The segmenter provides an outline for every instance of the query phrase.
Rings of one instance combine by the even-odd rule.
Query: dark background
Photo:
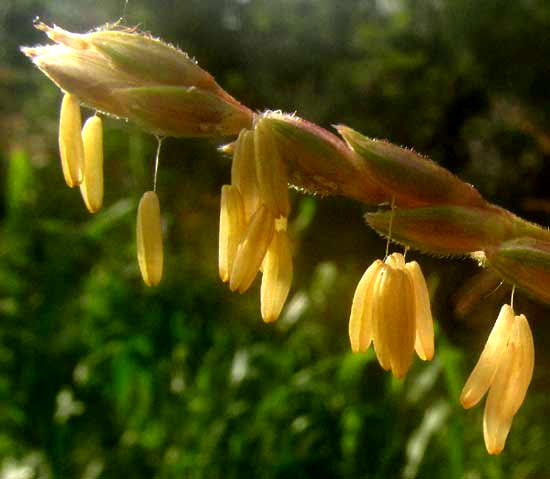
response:
[[[415,148],[478,187],[486,198],[540,224],[549,225],[550,91],[550,2],[543,0],[344,0],[250,0],[128,1],[108,1],[4,0],[0,5],[0,347],[0,477],[45,478],[243,478],[248,477],[437,478],[550,478],[549,329],[549,308],[516,291],[515,307],[528,316],[534,334],[537,356],[533,381],[501,457],[488,457],[482,441],[482,405],[464,412],[458,404],[460,390],[479,354],[501,305],[509,300],[510,288],[485,275],[469,260],[437,259],[411,253],[421,263],[432,293],[432,309],[438,322],[436,359],[427,365],[417,359],[404,382],[382,371],[371,353],[357,356],[348,352],[347,323],[354,287],[367,265],[384,254],[384,242],[361,221],[366,207],[341,198],[318,199],[293,193],[292,231],[295,244],[295,277],[286,311],[274,326],[260,322],[258,283],[244,296],[230,293],[217,277],[217,230],[220,187],[229,181],[230,161],[215,151],[221,141],[167,139],[163,146],[158,184],[165,229],[165,276],[160,286],[151,290],[142,284],[135,257],[135,216],[138,199],[151,185],[156,140],[123,121],[105,120],[105,207],[93,217],[86,212],[78,191],[65,187],[57,155],[57,118],[62,93],[19,52],[19,46],[48,42],[32,25],[34,16],[80,33],[124,15],[125,25],[136,25],[181,47],[200,62],[230,93],[254,110],[283,109],[326,126],[342,122],[368,135]]]

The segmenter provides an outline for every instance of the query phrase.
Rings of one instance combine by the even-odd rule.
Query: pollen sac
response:
[[[352,304],[349,323],[349,334],[351,346],[353,352],[366,352],[370,345],[373,335],[373,321],[372,314],[373,294],[374,284],[378,273],[383,264],[381,260],[375,260],[369,267],[363,275],[356,288]]]
[[[405,267],[405,260],[403,255],[399,253],[393,253],[386,258],[385,263],[393,267],[393,268],[402,269]]]
[[[256,170],[254,139],[254,132],[244,129],[240,133],[238,139],[235,144],[231,173],[231,182],[239,191],[243,200],[246,220],[249,221],[258,208],[259,204],[259,188]]]
[[[386,258],[386,263],[394,267],[405,271],[411,280],[413,287],[415,310],[415,325],[416,329],[415,338],[415,350],[418,356],[423,360],[432,360],[434,353],[434,340],[433,319],[431,313],[429,295],[426,283],[420,267],[416,261],[406,263],[403,255],[399,253],[393,253]]]
[[[506,404],[509,404],[509,410],[512,414],[516,414],[524,400],[527,390],[532,378],[534,367],[535,356],[534,343],[532,333],[525,315],[522,314],[515,317],[515,322],[518,329],[519,355],[514,373],[514,377],[516,377],[515,388],[511,388],[511,393],[507,400]]]
[[[515,316],[509,340],[504,349],[489,391],[485,407],[483,422],[483,428],[485,444],[489,454],[499,454],[503,450],[513,419],[524,399],[532,376],[534,364],[534,348],[532,335],[526,319],[524,315]]]
[[[268,122],[260,119],[255,126],[254,135],[254,140],[256,167],[260,196],[262,200],[271,211],[274,217],[284,216],[288,218],[290,211],[290,203],[288,189],[288,174],[286,166],[282,159],[270,126]]]
[[[424,361],[433,359],[434,354],[434,333],[433,320],[430,305],[430,300],[427,286],[423,274],[419,265],[416,261],[405,263],[405,268],[412,280],[415,302],[415,317],[416,325],[415,350],[418,356]]]
[[[144,192],[138,207],[136,234],[137,232],[137,252],[139,265],[143,280],[147,286],[156,286],[160,281],[162,277],[163,267],[163,251],[161,221],[159,200],[157,194],[153,191]]]
[[[76,97],[70,94],[65,94],[62,103],[60,112],[59,133],[59,145],[62,169],[66,183],[70,188],[80,184],[83,180],[84,160],[84,155],[83,144],[81,134],[81,117],[79,101]]]
[[[293,267],[290,241],[287,232],[284,230],[274,232],[273,238],[265,256],[263,263],[263,271],[261,289],[261,309],[262,319],[267,323],[275,321],[279,316],[289,293],[292,281],[293,273]]]
[[[477,363],[465,384],[460,397],[460,401],[463,407],[467,409],[472,407],[477,404],[488,390],[493,380],[498,367],[503,361],[502,357],[509,339],[514,323],[514,311],[510,305],[505,304],[501,308],[500,312]]]
[[[239,243],[245,231],[245,225],[244,208],[242,199],[238,189],[234,186],[230,185],[223,185],[221,195],[220,221],[219,230],[219,274],[222,281],[225,282],[229,281],[230,274],[233,264]]]
[[[230,276],[230,288],[232,292],[237,290],[241,293],[245,292],[250,286],[259,270],[268,248],[272,240],[274,232],[274,217],[270,210],[267,206],[262,204],[261,206],[252,217],[240,242],[237,249]]]
[[[82,137],[84,152],[84,177],[80,186],[80,190],[85,204],[90,213],[95,213],[101,209],[103,201],[103,135],[102,122],[101,118],[97,116],[93,116],[86,121],[82,130]]]
[[[374,320],[374,346],[379,362],[383,368],[387,370],[391,369],[394,375],[398,378],[404,377],[412,362],[414,350],[415,336],[415,305],[412,281],[404,268],[395,268],[386,262],[378,273],[374,288],[373,316]]]

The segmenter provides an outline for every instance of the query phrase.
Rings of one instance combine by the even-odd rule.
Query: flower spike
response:
[[[364,272],[353,297],[348,330],[353,353],[366,352],[372,343],[380,365],[398,378],[404,377],[412,363],[414,352],[424,361],[434,357],[434,328],[427,285],[418,262],[407,262],[400,253],[388,255],[390,241],[438,256],[470,256],[499,274],[501,278],[550,304],[550,229],[529,222],[485,200],[477,190],[428,158],[384,140],[371,139],[344,125],[335,126],[340,137],[295,115],[272,111],[254,113],[221,88],[214,79],[183,51],[136,29],[121,28],[118,22],[80,35],[38,22],[35,27],[45,33],[54,44],[20,49],[64,93],[59,120],[59,148],[65,182],[71,187],[79,185],[87,209],[93,213],[101,209],[103,198],[102,120],[95,115],[81,128],[80,104],[109,115],[130,119],[159,139],[152,191],[145,192],[138,206],[136,231],[138,262],[144,282],[150,286],[160,283],[164,267],[160,208],[156,190],[157,174],[161,137],[233,137],[220,151],[233,157],[230,185],[222,186],[219,231],[219,275],[232,291],[245,292],[261,270],[261,316],[265,322],[275,321],[280,315],[291,286],[293,271],[291,242],[286,227],[291,208],[288,186],[320,196],[339,195],[371,205],[392,207],[365,215],[368,225],[388,239],[384,261],[377,260]],[[476,365],[463,388],[460,401],[466,409],[476,405],[487,392],[483,423],[484,440],[489,454],[499,454],[503,449],[514,417],[526,395],[534,368],[534,349],[531,331],[524,315],[515,315],[512,304],[503,306]]]

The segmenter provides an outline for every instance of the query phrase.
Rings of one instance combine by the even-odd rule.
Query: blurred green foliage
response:
[[[0,478],[104,478],[361,477],[537,478],[550,477],[548,380],[544,373],[549,361],[548,309],[516,293],[516,308],[530,318],[538,351],[535,378],[501,457],[486,456],[481,429],[482,407],[464,413],[457,404],[459,391],[509,290],[504,288],[471,304],[466,315],[455,314],[472,292],[463,283],[477,272],[474,264],[415,256],[421,261],[433,293],[433,311],[439,321],[436,360],[426,365],[417,360],[406,380],[399,382],[382,372],[371,354],[355,356],[348,351],[347,318],[354,287],[367,264],[383,255],[384,245],[361,221],[361,206],[339,198],[318,199],[293,196],[296,276],[288,307],[275,326],[260,323],[258,286],[244,296],[232,295],[216,277],[219,188],[229,179],[229,160],[218,155],[215,142],[166,140],[161,158],[159,193],[165,221],[166,273],[160,287],[151,290],[142,285],[135,257],[134,220],[138,197],[150,186],[156,141],[122,122],[105,121],[106,208],[95,216],[88,216],[77,192],[66,189],[58,166],[56,136],[59,91],[20,54],[17,47],[46,41],[32,26],[33,16],[78,32],[121,17],[124,1],[4,0],[0,6],[0,124],[2,129],[0,222]],[[221,0],[163,1],[129,0],[123,22],[138,25],[188,50],[231,93],[250,107],[290,110],[325,126],[341,122],[373,136],[412,146],[478,186],[487,198],[531,219],[548,225],[550,37],[550,3],[543,0],[445,0]]]

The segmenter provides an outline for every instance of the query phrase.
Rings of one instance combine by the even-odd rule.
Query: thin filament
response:
[[[484,296],[483,299],[485,299],[495,293],[504,283],[503,281],[500,281],[498,285],[491,291]]]
[[[393,221],[395,206],[395,195],[392,196],[391,207],[391,214],[389,222],[388,233],[384,260],[388,257],[389,251],[389,247],[391,239]]]
[[[157,143],[158,141],[155,159],[154,171],[153,186],[153,191],[155,191],[156,193],[157,187],[157,183],[158,169],[160,153],[163,138],[159,136],[157,136]]]

